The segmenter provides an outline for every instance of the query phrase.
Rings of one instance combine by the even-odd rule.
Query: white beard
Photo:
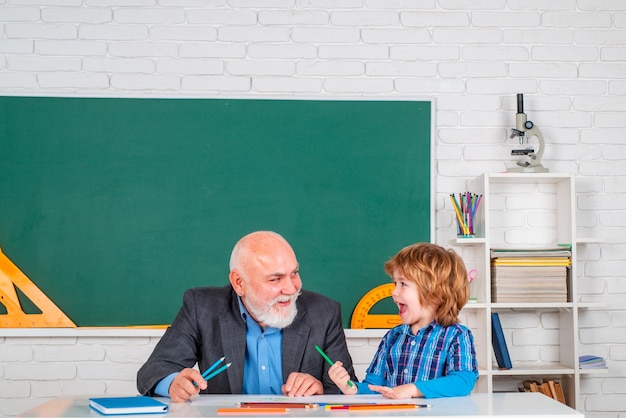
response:
[[[254,316],[258,322],[270,327],[282,329],[290,325],[297,315],[297,310],[296,301],[301,291],[291,296],[280,296],[276,298],[264,305],[257,300],[255,293],[249,292],[247,296],[249,306],[247,307]],[[284,302],[287,301],[292,301],[287,309],[275,309],[274,305],[279,302]]]

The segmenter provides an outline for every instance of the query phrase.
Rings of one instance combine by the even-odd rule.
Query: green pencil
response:
[[[323,351],[318,345],[315,345],[315,348],[319,353],[328,363],[328,364],[332,366],[334,363]],[[349,380],[347,382],[350,387],[354,387],[353,381]]]

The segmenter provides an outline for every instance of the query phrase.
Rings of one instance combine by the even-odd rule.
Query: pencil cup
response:
[[[457,231],[457,238],[475,238],[476,235],[474,234],[466,234],[462,232],[462,227],[460,226],[458,226]]]
[[[482,195],[478,195],[467,192],[465,193],[459,193],[458,198],[453,194],[449,195],[454,209],[457,226],[457,238],[475,238],[475,224],[476,211],[482,199]]]

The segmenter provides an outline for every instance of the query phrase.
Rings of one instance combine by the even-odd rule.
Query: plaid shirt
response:
[[[392,329],[383,337],[373,361],[368,368],[366,382],[371,384],[393,387],[414,382],[430,380],[447,375],[451,372],[460,371],[478,372],[478,368],[472,333],[467,327],[458,323],[448,327],[443,327],[433,321],[431,324],[419,330],[417,335],[412,335],[410,325],[402,324]]]

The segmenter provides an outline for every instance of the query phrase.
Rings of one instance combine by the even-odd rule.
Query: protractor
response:
[[[376,328],[380,328],[384,329],[391,328],[402,323],[398,314],[371,314],[369,313],[373,306],[380,301],[391,296],[394,287],[394,283],[387,283],[376,287],[367,292],[358,302],[354,309],[351,320],[351,328],[355,329]]]

